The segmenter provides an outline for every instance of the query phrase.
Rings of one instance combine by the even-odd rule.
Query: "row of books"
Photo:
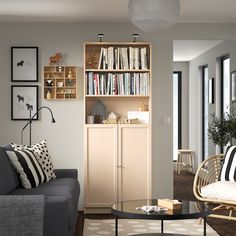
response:
[[[136,69],[134,70],[142,69],[144,69],[142,70],[149,69],[148,63],[149,65],[148,56],[148,51],[147,47],[137,48],[139,47],[110,47],[106,48],[102,47],[101,48],[98,65],[98,69],[106,69],[110,70],[115,69],[122,69],[126,70],[130,69],[131,70]]]
[[[90,73],[86,73],[87,91],[87,95],[149,95],[150,81],[149,77],[149,73],[111,73],[103,74],[99,73],[89,72]]]

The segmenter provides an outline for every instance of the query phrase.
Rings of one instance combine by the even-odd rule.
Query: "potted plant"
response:
[[[211,113],[212,118],[212,122],[210,124],[209,122],[208,135],[211,140],[212,138],[212,140],[215,145],[219,145],[221,148],[222,150],[224,146],[225,146],[231,141],[230,126],[229,119],[229,115],[227,114],[222,115],[224,116],[218,117],[216,116],[214,112],[212,115]]]
[[[212,139],[212,140],[215,145],[219,145],[222,148],[226,146],[229,142],[232,146],[234,140],[236,140],[236,113],[234,108],[231,108],[229,114],[228,112],[224,113],[221,117],[217,117],[214,112],[212,115],[211,113],[212,119],[211,123],[209,123],[208,134],[209,138]]]

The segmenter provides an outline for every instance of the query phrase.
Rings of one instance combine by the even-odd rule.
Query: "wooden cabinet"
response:
[[[147,199],[151,197],[151,166],[150,153],[149,126],[147,125],[92,125],[86,125],[85,154],[85,209],[86,213],[106,212],[113,202],[137,199]]]
[[[118,201],[125,201],[135,199],[147,199],[151,198],[151,172],[150,145],[149,126],[143,125],[132,126],[120,125],[118,128],[118,145],[118,176],[117,180],[118,184]]]
[[[143,42],[90,42],[84,44],[84,100],[85,150],[85,210],[87,213],[92,212],[100,212],[104,213],[105,208],[109,209],[113,202],[151,197],[151,101],[151,44]],[[110,113],[115,113],[117,118],[113,124],[107,122],[107,118]],[[87,124],[87,116],[100,116],[99,119],[94,119],[96,124]],[[134,117],[138,121],[135,125],[131,122]],[[145,115],[145,119],[141,118]],[[95,107],[97,103],[99,106]]]
[[[117,170],[116,168],[117,164],[117,151],[116,153],[117,145],[117,128],[113,125],[107,125],[106,127],[102,127],[99,125],[86,125],[85,140],[86,145],[85,150],[85,154],[86,158],[85,163],[85,207],[109,207],[117,199],[116,192],[117,186],[116,188]]]
[[[48,99],[48,100],[52,99],[57,100],[72,100],[77,98],[77,67],[73,66],[45,66],[44,69],[44,99]]]

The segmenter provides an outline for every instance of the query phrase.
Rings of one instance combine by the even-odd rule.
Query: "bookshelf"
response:
[[[44,66],[44,99],[51,100],[72,100],[77,99],[77,74],[78,74],[76,66]]]
[[[149,43],[141,42],[93,42],[89,43],[85,43],[84,50],[84,66],[85,70],[84,79],[85,103],[85,124],[87,115],[97,115],[92,113],[91,110],[92,105],[96,103],[97,100],[101,101],[107,108],[107,115],[111,112],[116,113],[120,117],[127,119],[128,111],[139,111],[142,104],[145,104],[146,109],[150,114],[151,110],[151,46]],[[106,118],[105,116],[101,120]]]
[[[151,44],[144,42],[86,42],[84,46],[84,127],[84,145],[85,185],[85,211],[87,214],[92,213],[109,213],[111,204],[118,201],[123,201],[133,199],[149,199],[151,195],[151,85]],[[95,116],[100,115],[99,119],[95,119],[94,124],[87,123],[87,116]],[[112,112],[117,115],[117,119],[111,123],[107,122],[108,118]],[[132,119],[138,122],[132,123]],[[97,187],[99,182],[99,190]]]

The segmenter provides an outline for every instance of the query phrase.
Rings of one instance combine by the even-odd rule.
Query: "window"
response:
[[[226,56],[222,58],[222,70],[221,68],[222,74],[222,87],[221,109],[222,114],[230,111],[230,60],[229,56]]]
[[[202,147],[203,145],[202,152],[202,160],[205,160],[208,156],[208,118],[208,103],[209,91],[208,84],[209,86],[208,79],[208,67],[207,65],[201,67],[202,71],[202,105],[203,109],[202,116],[202,131],[203,129],[202,136]]]
[[[182,98],[181,100],[182,94],[181,96],[182,90],[181,86],[182,82],[182,74],[179,70],[178,72],[173,72],[173,160],[175,161],[177,160],[178,150],[179,149],[181,149],[182,145],[182,135],[181,131],[182,129],[181,114],[182,106],[181,108]]]

